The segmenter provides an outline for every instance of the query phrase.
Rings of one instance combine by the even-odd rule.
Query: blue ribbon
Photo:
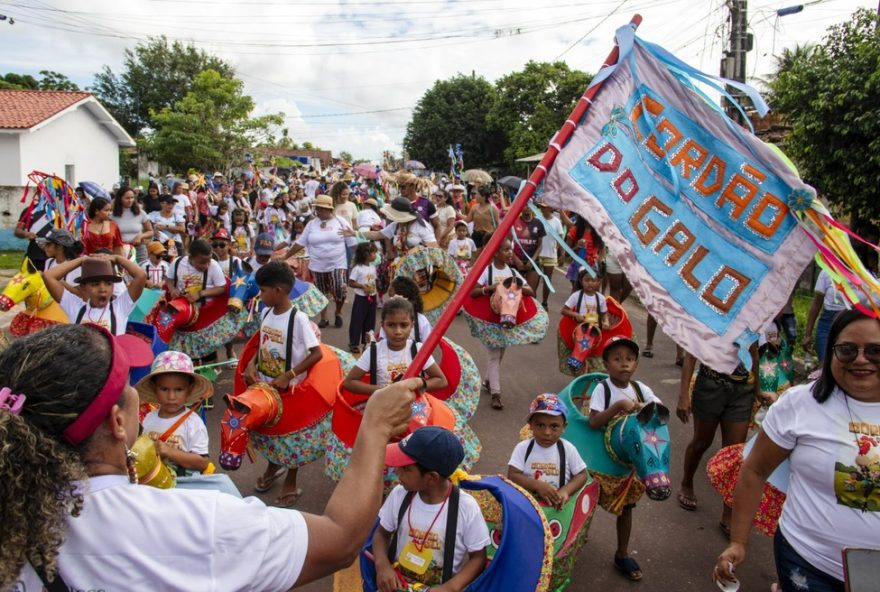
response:
[[[739,347],[738,352],[738,356],[740,361],[747,370],[752,371],[752,358],[750,350],[751,345],[757,342],[759,337],[757,333],[747,328],[746,328],[734,342]]]

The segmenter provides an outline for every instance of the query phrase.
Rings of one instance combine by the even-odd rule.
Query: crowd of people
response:
[[[506,188],[398,172],[391,192],[381,182],[342,171],[321,177],[312,171],[258,180],[246,175],[155,179],[144,192],[123,185],[110,199],[83,194],[90,218],[79,239],[60,228],[38,239],[23,221],[16,234],[31,241],[28,257],[71,322],[26,337],[0,355],[0,484],[4,493],[0,537],[6,552],[0,560],[0,589],[19,581],[53,590],[60,579],[74,587],[160,588],[209,581],[228,589],[285,589],[323,576],[349,563],[379,516],[372,543],[379,590],[394,591],[405,581],[434,585],[434,590],[462,590],[485,569],[489,534],[476,501],[450,480],[466,453],[459,439],[443,428],[420,428],[399,443],[388,443],[406,427],[415,393],[445,389],[449,381],[431,355],[416,378],[399,381],[433,327],[423,313],[419,285],[392,272],[413,248],[442,248],[465,275],[508,213],[513,199]],[[733,505],[723,506],[719,525],[731,542],[719,557],[713,578],[729,583],[745,558],[749,532],[767,478],[784,461],[790,467],[791,483],[773,544],[781,590],[843,590],[845,547],[877,548],[880,472],[880,329],[878,321],[850,309],[826,275],[819,277],[803,343],[815,341],[822,366],[816,380],[780,394],[762,389],[760,356],[795,343],[791,311],[785,308],[749,352],[753,363],[726,374],[699,363],[686,351],[675,356],[682,369],[677,417],[694,425],[676,498],[685,511],[698,508],[693,483],[700,462],[720,428],[724,447],[745,443],[758,406],[770,406],[744,465]],[[245,383],[266,382],[283,392],[299,384],[322,356],[316,331],[288,297],[297,280],[313,283],[328,303],[317,315],[317,329],[344,327],[343,306],[352,291],[347,341],[357,361],[342,383],[349,392],[371,395],[351,460],[322,517],[293,512],[215,492],[137,488],[129,452],[138,434],[138,402],[154,405],[143,424],[162,460],[188,475],[211,474],[204,424],[190,410],[210,395],[211,385],[192,368],[224,346],[229,358],[244,321],[230,310],[206,333],[157,358],[149,375],[132,389],[126,375],[147,354],[124,336],[127,318],[146,287],[201,306],[224,295],[230,279],[253,270],[264,308],[257,327],[266,346],[244,371]],[[509,278],[521,281],[523,294],[548,309],[549,280],[561,265],[572,288],[559,314],[605,330],[611,323],[606,295],[622,305],[633,288],[586,218],[537,203],[538,214],[525,207],[478,278],[470,296],[492,298],[495,285]],[[507,477],[549,506],[560,508],[585,484],[589,470],[575,446],[561,437],[571,411],[553,392],[534,398],[527,417],[533,437],[511,451]],[[615,417],[661,401],[635,374],[640,356],[653,357],[653,331],[642,348],[631,336],[613,337],[583,371],[604,371],[609,376],[589,406],[589,426],[601,430]],[[635,582],[643,570],[629,551],[634,503],[611,509],[605,491],[600,504],[617,514],[616,568]],[[493,409],[503,410],[500,366],[508,344],[479,336],[488,353],[484,387]],[[292,507],[301,493],[292,468],[275,505]],[[176,541],[166,540],[164,525],[182,519],[201,526]],[[399,484],[382,503],[382,465],[397,468]],[[270,463],[255,489],[266,492],[285,469]],[[107,521],[142,524],[137,541],[124,529],[107,532]],[[459,513],[454,543],[443,539],[451,507]],[[90,364],[76,363],[70,356],[84,348],[94,353]],[[516,344],[536,343],[544,336],[526,332]],[[193,568],[193,558],[207,554],[214,558]]]

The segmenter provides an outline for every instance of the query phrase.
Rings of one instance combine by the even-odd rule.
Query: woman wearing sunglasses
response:
[[[821,375],[817,381],[792,388],[770,408],[751,452],[744,462],[735,494],[729,546],[719,555],[714,574],[716,580],[732,581],[734,570],[746,559],[746,548],[752,520],[759,506],[765,481],[786,458],[790,465],[790,483],[774,541],[774,551],[780,587],[783,592],[801,590],[844,591],[843,549],[848,548],[880,549],[880,322],[855,310],[846,310],[838,314],[831,326]]]

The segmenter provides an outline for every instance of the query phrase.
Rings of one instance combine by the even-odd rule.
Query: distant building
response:
[[[297,161],[307,166],[314,167],[317,171],[322,171],[330,167],[333,163],[332,151],[326,150],[312,150],[300,149],[272,148],[266,149],[261,147],[260,152],[264,151],[267,155],[276,157],[280,156],[292,160]]]
[[[0,89],[0,249],[15,248],[24,244],[13,237],[12,232],[24,205],[20,201],[30,173],[35,170],[65,178],[71,185],[84,180],[97,182],[109,190],[119,180],[119,148],[136,146],[134,140],[97,100],[91,93],[83,92],[16,90]]]

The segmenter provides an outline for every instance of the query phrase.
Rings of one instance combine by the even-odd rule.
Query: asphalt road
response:
[[[676,486],[680,482],[683,454],[691,432],[690,424],[684,425],[675,417],[674,410],[678,394],[679,368],[674,365],[675,351],[673,342],[659,333],[654,343],[654,359],[642,358],[635,377],[649,385],[673,412],[670,429],[672,439],[670,476],[674,487],[672,496],[664,502],[654,502],[644,496],[635,510],[631,553],[640,563],[645,576],[640,583],[629,582],[613,568],[612,561],[616,545],[615,518],[598,507],[589,532],[589,541],[581,551],[569,591],[600,590],[607,592],[631,590],[675,592],[716,590],[710,576],[716,558],[727,542],[718,527],[721,509],[720,498],[708,483],[703,469],[697,474],[696,491],[700,507],[694,512],[682,511],[675,499]],[[561,390],[569,380],[557,370],[555,329],[565,294],[551,296],[551,328],[542,344],[509,348],[503,363],[503,391],[505,410],[492,410],[487,400],[482,401],[471,424],[482,442],[482,456],[473,473],[505,473],[510,453],[516,442],[531,400],[536,394]],[[744,591],[768,590],[775,577],[770,539],[753,532],[747,562],[738,572]],[[323,463],[319,462],[300,470],[299,486],[305,490],[296,507],[302,511],[320,513],[333,491],[333,482],[323,474]],[[485,370],[485,353],[480,343],[470,336],[465,320],[459,316],[446,335],[470,351],[481,370]],[[351,570],[346,574],[324,579],[302,588],[311,592],[360,590],[354,583],[356,572]],[[230,475],[244,495],[252,495],[255,481],[267,462],[261,458],[254,465],[245,460],[242,469]],[[208,415],[213,456],[216,460],[219,444],[219,423],[225,408],[219,403]],[[642,308],[629,301],[626,306],[642,343],[646,316]],[[323,338],[326,343],[344,348],[347,343],[347,329],[323,329]],[[231,371],[227,369],[215,385],[219,395],[231,389]],[[270,504],[280,489],[280,481],[271,491],[258,497]],[[718,439],[703,463],[719,446]],[[560,288],[565,281],[558,277]]]

